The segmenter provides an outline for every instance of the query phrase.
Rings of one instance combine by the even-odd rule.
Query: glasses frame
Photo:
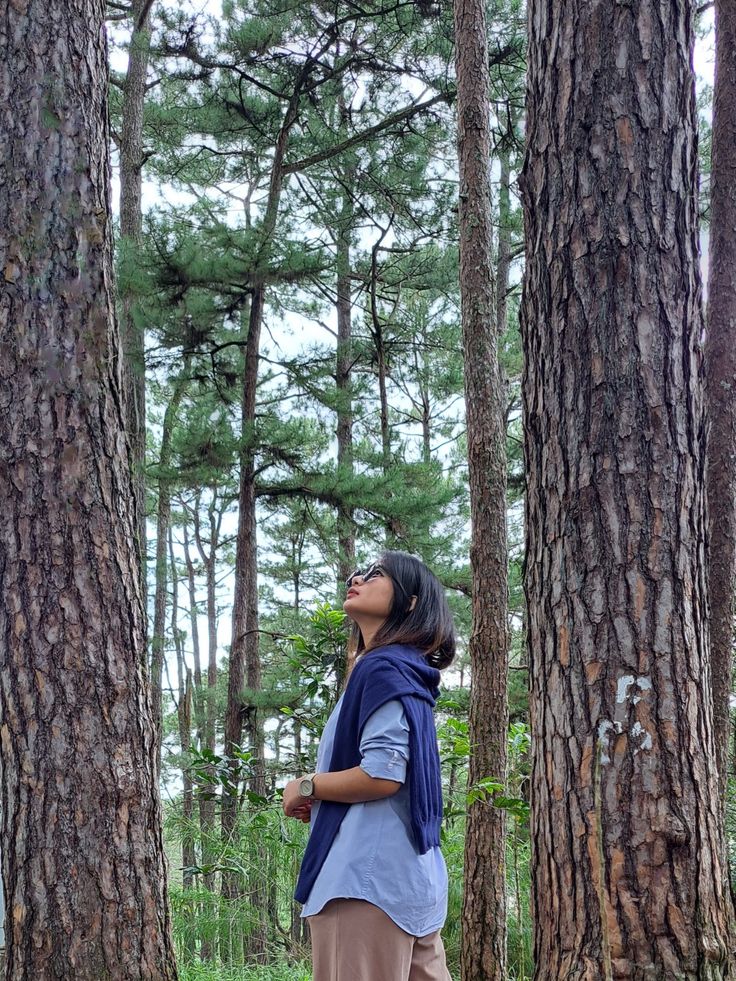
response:
[[[390,579],[394,585],[398,586],[408,601],[411,598],[402,585],[380,563],[374,562],[363,571],[357,569],[350,574],[345,581],[347,591],[352,587],[354,578],[360,576],[363,583],[367,582],[376,577],[381,572]]]

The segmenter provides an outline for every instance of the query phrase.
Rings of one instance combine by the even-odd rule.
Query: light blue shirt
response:
[[[410,820],[409,788],[405,781],[409,754],[409,727],[401,702],[393,699],[373,713],[365,723],[360,742],[361,766],[370,776],[401,782],[402,786],[395,795],[381,800],[351,804],[302,910],[302,916],[316,915],[331,899],[346,898],[366,900],[382,909],[403,930],[413,936],[424,936],[441,928],[447,913],[447,871],[440,847],[435,847],[420,855],[413,844]],[[318,750],[316,773],[326,772],[332,753],[336,726],[342,702],[341,697],[325,726]],[[319,801],[312,804],[311,829],[319,811]]]

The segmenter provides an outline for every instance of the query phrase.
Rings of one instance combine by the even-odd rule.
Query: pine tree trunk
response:
[[[192,672],[186,667],[183,640],[184,635],[178,624],[179,605],[178,598],[179,575],[173,545],[173,536],[169,525],[168,544],[172,588],[171,619],[171,630],[175,645],[177,662],[177,686],[178,692],[177,715],[181,762],[182,790],[182,813],[183,823],[181,843],[182,873],[182,888],[184,892],[193,890],[195,883],[196,852],[194,830],[194,790],[189,761],[192,730]],[[196,955],[196,938],[192,932],[187,931],[183,944],[188,962],[193,961]]]
[[[734,637],[734,583],[736,579],[736,5],[728,0],[715,0],[716,56],[713,115],[708,296],[708,317],[705,350],[710,431],[708,441],[709,570],[711,651],[715,738],[721,797],[725,798],[728,764],[729,728],[729,698],[732,688]]]
[[[198,620],[198,610],[194,564],[191,557],[188,527],[186,519],[182,526],[184,555],[187,572],[187,585],[189,600],[189,619],[192,643],[194,688],[193,699],[194,714],[197,737],[200,747],[203,743],[204,725],[204,713],[202,693],[202,682],[201,659]]]
[[[468,780],[471,786],[485,778],[505,779],[508,718],[506,686],[508,637],[507,626],[506,467],[503,381],[499,363],[493,273],[490,168],[490,113],[487,39],[484,0],[455,0],[455,13],[458,124],[460,272],[471,523],[472,625],[469,647],[472,670],[469,724],[471,751]],[[503,810],[479,799],[468,810],[464,868],[463,929],[461,968],[463,981],[506,981],[505,825]]]
[[[378,307],[377,291],[378,273],[378,251],[385,235],[385,231],[372,250],[370,290],[372,333],[375,348],[376,370],[379,393],[380,427],[382,456],[384,473],[388,473],[391,466],[391,440],[387,386],[387,354],[380,313]],[[391,529],[387,528],[390,536]]]
[[[691,58],[693,6],[688,2],[584,5],[566,0],[553,5],[532,0],[529,7],[528,148],[523,180],[527,251],[522,324],[525,353],[524,399],[528,480],[526,577],[533,744],[531,830],[536,981],[575,981],[732,978],[732,926],[717,781],[710,687],[706,584],[700,285],[697,240],[695,108]]]
[[[107,111],[107,58],[103,3],[86,0],[56,6],[32,0],[12,0],[0,18],[0,264],[5,278],[0,314],[0,444],[4,461],[0,471],[0,672],[1,811],[8,981],[67,979],[78,981],[147,981],[176,978],[166,893],[166,877],[150,703],[144,679],[145,621],[121,386],[119,336],[114,314]]]
[[[378,385],[382,466],[384,477],[388,477],[392,469],[391,446],[391,433],[388,396],[388,358],[381,314],[379,309],[377,292],[378,276],[378,254],[382,243],[388,232],[389,225],[382,233],[372,250],[369,294],[370,298],[371,333],[375,351],[375,367]],[[387,516],[385,520],[385,544],[387,548],[395,548],[402,537],[402,528],[396,519]],[[390,502],[391,492],[387,488],[386,494]],[[390,509],[387,505],[385,513],[390,514]]]
[[[135,250],[141,241],[142,227],[142,208],[141,203],[143,152],[143,118],[150,45],[150,11],[153,0],[132,0],[131,12],[132,30],[122,109],[122,122],[120,146],[120,215],[121,251]],[[144,333],[134,318],[134,296],[126,285],[121,291],[121,336],[124,355],[122,364],[123,386],[126,408],[126,428],[132,451],[133,484],[135,493],[137,534],[143,567],[143,579],[145,591],[146,549],[146,493],[145,470],[146,428],[145,401],[145,364]]]
[[[353,419],[351,386],[352,364],[352,333],[351,240],[354,216],[353,202],[350,193],[346,191],[343,198],[337,243],[337,340],[336,363],[337,423],[337,464],[339,473],[347,480],[353,477],[353,452],[352,439]],[[355,529],[353,508],[341,504],[337,517],[338,543],[338,601],[343,597],[345,581],[355,567]],[[354,180],[354,170],[345,173],[345,187],[350,188]],[[343,680],[341,676],[337,681],[339,689]]]
[[[178,593],[179,578],[173,544],[173,535],[169,525],[168,534],[169,560],[171,567],[172,598],[171,611],[171,629],[176,651],[177,663],[177,681],[178,695],[177,716],[182,764],[181,768],[183,792],[182,803],[184,826],[182,837],[183,889],[192,889],[194,885],[194,878],[192,870],[196,863],[196,855],[194,845],[194,838],[191,832],[194,813],[193,787],[190,770],[187,761],[191,743],[192,709],[192,672],[186,667],[183,646],[183,635],[178,625],[178,614],[179,610]]]
[[[260,691],[261,679],[258,625],[257,534],[255,472],[255,418],[260,339],[266,295],[266,283],[258,282],[252,293],[246,340],[241,413],[241,432],[240,477],[233,613],[233,625],[226,725],[226,742],[239,742],[244,721],[253,758],[250,790],[265,797],[265,774],[262,725],[256,705],[243,705],[243,675],[250,691]],[[267,204],[262,226],[258,266],[267,263],[276,229],[284,177],[285,156],[291,130],[297,118],[302,86],[307,78],[311,59],[307,59],[285,112],[274,149]],[[254,870],[250,889],[252,905],[260,919],[249,939],[247,954],[261,961],[265,959],[267,946],[266,897],[261,871]],[[234,794],[223,797],[223,833],[232,826],[237,814],[237,800]]]
[[[505,147],[500,154],[499,220],[496,274],[496,327],[499,340],[507,330],[507,295],[509,287],[510,257],[511,249],[510,204],[510,171],[509,150]]]
[[[305,772],[302,763],[302,727],[299,721],[294,717],[293,724],[294,755],[296,770],[293,774],[294,778]],[[291,903],[291,926],[290,935],[294,943],[299,943],[302,935],[301,905],[292,896]],[[300,861],[295,855],[293,863],[293,880],[295,885],[299,872]]]
[[[204,704],[204,748],[214,754],[216,746],[216,730],[217,642],[216,574],[219,533],[222,512],[217,513],[217,489],[214,488],[208,510],[210,532],[209,553],[205,552],[200,530],[198,494],[194,514],[195,541],[202,561],[205,567],[207,597],[208,651],[207,686]],[[201,792],[212,788],[200,787],[199,808],[202,863],[208,870],[203,875],[203,886],[212,894],[215,890],[215,873],[211,870],[216,856],[214,842],[216,819],[215,801]],[[201,961],[208,962],[214,959],[215,953],[210,939],[203,939],[200,948]]]
[[[179,406],[187,385],[188,358],[185,358],[184,373],[177,380],[169,403],[164,414],[158,466],[158,493],[153,632],[151,640],[151,666],[150,670],[152,707],[156,736],[156,759],[160,771],[162,732],[162,679],[165,654],[165,623],[168,588],[168,567],[167,546],[171,509],[171,475],[169,471],[171,460],[171,437]]]
[[[337,326],[336,370],[337,420],[337,470],[345,479],[352,480],[353,476],[352,332],[351,242],[354,233],[355,211],[353,192],[357,168],[355,159],[351,154],[340,174],[343,189],[341,207],[337,229],[336,256],[337,300],[336,304]],[[337,521],[338,543],[338,570],[337,599],[339,604],[343,602],[346,579],[355,568],[355,532],[354,509],[343,504],[338,508]],[[341,84],[338,94],[338,106],[340,125],[340,140],[346,140],[349,135],[349,112],[345,99],[344,89]],[[336,674],[336,689],[341,690],[345,674],[344,665],[339,665]],[[335,54],[340,57],[339,43]]]
[[[224,753],[233,760],[230,772],[231,792],[222,791],[221,832],[224,843],[231,841],[237,825],[242,775],[233,755],[241,746],[245,721],[247,727],[254,771],[251,788],[256,793],[265,794],[265,785],[258,779],[263,773],[263,757],[262,740],[257,708],[244,702],[245,687],[257,692],[261,686],[258,635],[257,550],[254,439],[259,344],[263,296],[262,291],[251,302],[246,337],[241,412],[241,437],[243,445],[240,456],[240,484],[233,613],[233,634],[229,663],[227,700],[224,729]],[[257,883],[253,906],[258,923],[248,951],[260,960],[265,953],[266,941],[260,921],[266,904],[265,891],[260,887],[263,879],[263,863],[257,862],[255,872]],[[242,874],[226,872],[222,876],[222,896],[226,903],[237,900],[244,893],[244,880]],[[229,935],[222,943],[232,954],[235,938]]]

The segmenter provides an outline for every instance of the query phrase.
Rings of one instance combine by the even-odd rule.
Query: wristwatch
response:
[[[316,773],[310,775],[302,778],[299,783],[299,796],[305,798],[314,798],[314,780]]]

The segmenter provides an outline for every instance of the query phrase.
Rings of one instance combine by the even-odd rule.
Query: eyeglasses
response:
[[[348,591],[352,586],[355,578],[359,576],[364,584],[374,578],[381,576],[386,576],[391,579],[393,583],[399,587],[406,598],[410,598],[402,584],[387,572],[385,568],[378,563],[373,563],[364,571],[356,570],[349,575],[345,584]]]
[[[346,580],[345,584],[348,589],[351,587],[355,578],[361,577],[363,582],[364,583],[383,574],[386,574],[384,568],[377,563],[373,563],[364,571],[357,569],[350,574]]]

